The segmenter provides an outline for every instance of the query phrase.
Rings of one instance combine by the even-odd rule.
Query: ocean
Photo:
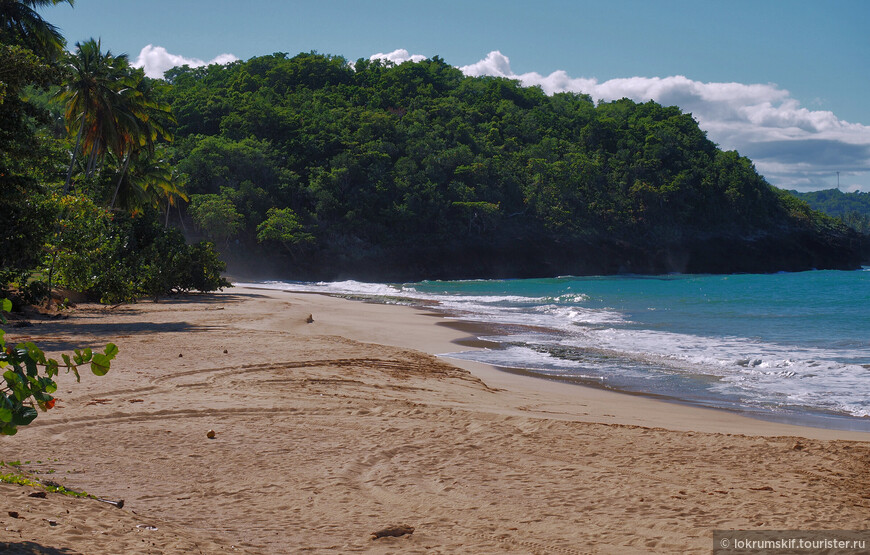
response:
[[[243,285],[326,293],[388,303],[423,304],[448,318],[482,324],[479,338],[489,348],[458,350],[440,356],[477,361],[550,379],[654,396],[667,400],[740,412],[759,418],[832,428],[870,431],[870,267],[857,271],[818,271],[756,275],[700,275],[565,277],[548,279],[437,281],[396,284],[381,284],[350,281],[326,283],[267,282]]]

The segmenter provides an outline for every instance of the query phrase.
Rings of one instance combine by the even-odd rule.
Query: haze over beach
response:
[[[748,539],[843,541],[847,552],[865,553],[870,539],[870,203],[869,4],[863,1],[700,3],[696,1],[379,2],[3,0],[0,14],[0,552],[17,554],[294,553],[743,553]]]

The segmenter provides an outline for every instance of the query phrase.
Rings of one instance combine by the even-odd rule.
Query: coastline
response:
[[[458,553],[710,552],[714,529],[861,529],[870,515],[866,469],[870,459],[870,435],[766,422],[734,414],[506,373],[487,365],[426,355],[451,351],[467,335],[418,308],[357,302],[316,294],[237,288],[220,293],[112,308],[83,304],[69,319],[43,321],[9,331],[9,342],[32,339],[54,352],[113,341],[122,349],[106,377],[83,376],[81,385],[60,375],[57,407],[0,444],[0,461],[20,461],[24,471],[103,498],[127,501],[122,510],[91,500],[28,498],[29,488],[0,483],[0,547],[23,553],[33,545],[89,553],[111,552],[142,553],[199,549],[203,553],[367,552]],[[371,540],[371,532],[403,523],[416,528],[412,535]],[[7,518],[9,510],[24,518]]]
[[[420,306],[384,304],[317,292],[292,292],[264,286],[250,289],[261,291],[271,291],[282,294],[312,296],[339,301],[335,307],[328,301],[314,303],[331,317],[344,306],[342,302],[361,303],[366,307],[381,306],[385,309],[366,308],[365,313],[385,323],[382,327],[358,320],[351,320],[348,325],[327,324],[329,333],[360,341],[413,349],[439,357],[452,365],[463,368],[493,387],[537,396],[536,402],[546,407],[546,414],[581,421],[659,427],[673,430],[718,433],[736,433],[765,436],[792,436],[819,439],[839,439],[870,442],[870,432],[811,425],[800,422],[784,422],[773,417],[767,418],[757,413],[745,413],[725,408],[719,409],[700,406],[678,399],[657,398],[653,395],[613,390],[565,380],[551,379],[531,373],[441,355],[456,351],[458,346],[468,349],[481,348],[477,331],[498,326],[459,320],[448,320],[445,313],[432,311]],[[428,330],[426,318],[435,319],[435,328],[448,328],[449,332]],[[402,316],[398,322],[402,333],[394,333],[393,323],[401,312]],[[414,322],[414,316],[425,317],[420,323]],[[586,405],[581,412],[571,405]]]

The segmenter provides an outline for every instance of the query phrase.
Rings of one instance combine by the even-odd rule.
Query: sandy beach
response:
[[[734,414],[510,374],[483,365],[432,356],[461,349],[454,343],[468,335],[421,309],[363,303],[319,295],[235,288],[220,293],[118,306],[79,305],[67,319],[34,321],[31,327],[7,329],[7,342],[33,340],[52,353],[114,341],[121,351],[106,377],[60,375],[57,406],[12,437],[0,437],[0,461],[20,463],[22,472],[109,500],[125,500],[123,509],[92,499],[76,499],[55,494],[38,499],[29,487],[0,483],[0,552],[21,553],[560,553],[711,552],[713,529],[864,529],[870,516],[870,435],[759,421]],[[374,532],[403,524],[414,529],[412,534],[371,539]]]

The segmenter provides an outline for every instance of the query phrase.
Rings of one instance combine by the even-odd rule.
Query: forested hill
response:
[[[173,86],[168,94],[178,121],[175,149],[179,168],[189,176],[190,211],[227,250],[232,270],[267,271],[279,277],[387,279],[518,277],[570,274],[767,271],[857,267],[859,237],[791,196],[768,185],[747,158],[717,149],[689,114],[651,102],[639,104],[626,99],[595,105],[589,96],[565,93],[551,96],[506,79],[467,76],[438,58],[395,66],[365,59],[349,65],[343,58],[311,53],[289,57],[281,53],[223,66],[172,69],[165,76]]]
[[[866,234],[870,234],[870,193],[858,192],[844,193],[838,189],[823,190],[804,193],[790,191],[793,195],[809,204],[812,208],[841,219],[850,227]]]

